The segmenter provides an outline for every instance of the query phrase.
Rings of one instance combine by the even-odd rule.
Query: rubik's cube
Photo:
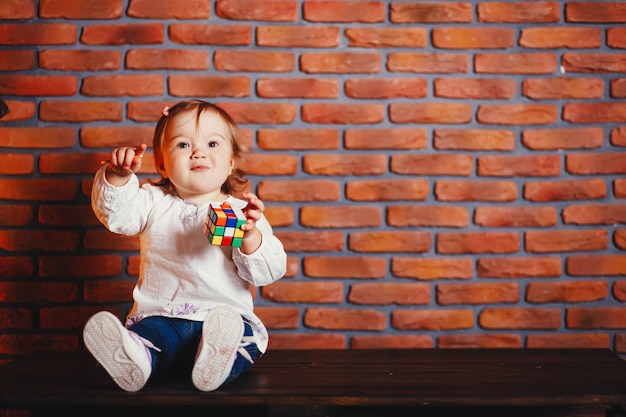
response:
[[[237,208],[233,208],[230,204],[225,202],[220,205],[210,204],[204,231],[209,241],[213,245],[217,245],[239,247],[241,246],[244,232],[240,227],[246,222],[246,218],[241,210]]]

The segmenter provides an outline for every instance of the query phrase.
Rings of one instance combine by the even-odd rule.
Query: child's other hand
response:
[[[253,193],[245,192],[241,195],[248,200],[248,204],[244,207],[243,212],[246,217],[246,223],[240,227],[245,232],[240,250],[244,253],[250,254],[256,251],[261,246],[262,240],[262,235],[256,227],[256,223],[261,217],[265,207],[263,202]]]
[[[141,144],[139,148],[129,147],[121,147],[117,148],[111,152],[111,156],[109,164],[109,169],[118,176],[125,177],[137,172],[141,168],[143,154],[147,147],[147,144]]]
[[[254,193],[244,192],[242,195],[244,199],[248,199],[248,203],[243,210],[244,215],[246,216],[247,222],[241,228],[246,232],[253,231],[256,227],[256,222],[260,219],[265,207],[264,208],[264,204]]]

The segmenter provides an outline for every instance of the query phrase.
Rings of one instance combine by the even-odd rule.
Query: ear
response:
[[[232,160],[231,158],[230,163],[229,175],[231,175],[233,170],[235,167],[235,162],[233,158]]]

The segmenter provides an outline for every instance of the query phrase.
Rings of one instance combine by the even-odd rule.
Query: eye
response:
[[[209,147],[215,147],[219,146],[219,143],[216,141],[210,141],[208,144]]]
[[[189,147],[189,144],[185,142],[179,142],[176,146],[177,148],[184,149]]]

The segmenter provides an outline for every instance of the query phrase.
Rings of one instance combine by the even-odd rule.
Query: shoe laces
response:
[[[254,362],[249,353],[245,348],[246,347],[255,343],[256,341],[254,337],[255,336],[244,336],[239,343],[239,345],[237,349],[237,352],[243,357],[251,363],[255,363]]]
[[[161,353],[161,349],[157,347],[149,340],[131,331],[129,332],[132,338],[137,342],[142,344],[147,348],[153,349],[154,350]]]

